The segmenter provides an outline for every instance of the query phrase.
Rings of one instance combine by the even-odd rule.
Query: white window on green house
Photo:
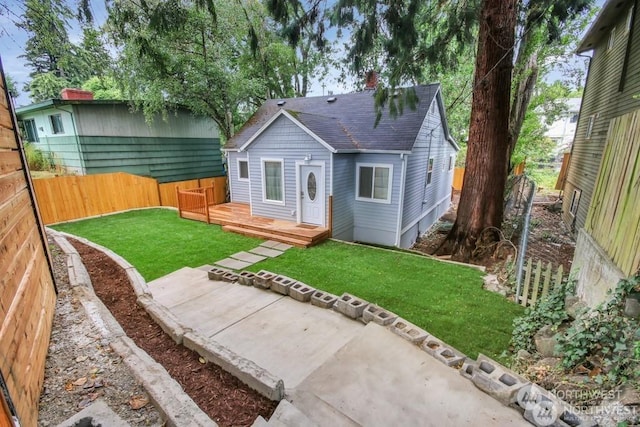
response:
[[[616,27],[613,27],[609,35],[607,50],[610,51],[614,48],[616,39]]]
[[[393,166],[385,164],[362,164],[358,163],[357,168],[356,184],[357,190],[357,200],[378,202],[379,203],[391,203],[392,176]]]
[[[28,119],[23,121],[27,141],[32,142],[39,142],[39,138],[37,128],[34,119]]]
[[[575,189],[574,190],[572,196],[570,207],[570,212],[572,216],[575,216],[577,213],[581,194],[581,190]]]
[[[51,126],[51,130],[53,134],[62,134],[64,133],[64,129],[61,117],[61,114],[53,114],[55,115],[50,115],[49,118]]]
[[[633,20],[634,6],[631,6],[627,15],[626,24],[625,29],[628,34],[630,32]]]
[[[449,158],[448,170],[451,171],[454,167],[455,159],[454,155],[450,155]]]
[[[589,120],[587,124],[586,137],[586,139],[590,139],[592,135],[593,131],[594,124],[595,120],[595,115],[593,115],[589,117]]]
[[[430,185],[432,181],[433,175],[434,162],[434,158],[432,157],[428,159],[430,160],[429,161],[427,173],[426,185]]]
[[[284,174],[283,159],[262,159],[263,179],[263,200],[266,202],[270,202],[280,204],[284,204]]]
[[[249,179],[248,161],[245,159],[238,159],[238,180],[241,181],[248,181]]]

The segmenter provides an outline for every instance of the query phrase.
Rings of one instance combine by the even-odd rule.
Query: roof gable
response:
[[[333,152],[358,151],[375,151],[408,152],[412,149],[430,106],[435,97],[439,95],[439,84],[414,87],[418,100],[415,111],[405,106],[403,113],[394,118],[390,116],[388,107],[383,108],[380,120],[376,125],[376,113],[374,91],[368,91],[342,95],[304,98],[292,98],[280,100],[270,100],[264,103],[239,131],[225,146],[225,150],[245,150],[251,143],[277,117],[284,114],[318,141]],[[442,123],[446,129],[446,119]]]

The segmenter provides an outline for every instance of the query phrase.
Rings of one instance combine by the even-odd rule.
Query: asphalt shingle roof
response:
[[[367,91],[348,94],[317,97],[279,99],[266,101],[232,138],[225,144],[225,149],[237,149],[241,147],[276,114],[282,109],[286,111],[325,142],[336,150],[374,150],[407,151],[411,150],[430,106],[439,89],[439,84],[414,86],[418,101],[416,110],[405,107],[403,113],[394,118],[390,117],[388,106],[384,106],[379,124],[375,125],[376,117],[374,91]],[[331,97],[337,98],[334,102],[326,102]],[[282,106],[278,106],[278,102],[286,101]]]

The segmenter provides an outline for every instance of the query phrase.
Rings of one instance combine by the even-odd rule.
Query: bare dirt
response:
[[[196,353],[180,345],[175,344],[136,302],[136,298],[125,272],[114,262],[101,252],[79,242],[70,240],[71,244],[78,250],[89,273],[96,294],[108,308],[130,338],[166,369],[200,408],[221,426],[250,426],[259,414],[268,420],[277,403],[265,398],[214,364],[207,363]],[[128,369],[121,364],[120,358],[111,352],[107,342],[101,342],[81,307],[74,307],[71,291],[66,290],[64,294],[60,291],[56,316],[57,321],[48,358],[44,393],[41,399],[40,412],[41,425],[53,425],[64,420],[81,409],[80,403],[88,405],[93,397],[89,392],[102,393],[110,407],[133,426],[152,425],[161,425],[160,416],[150,403],[137,410],[131,409],[148,401],[143,389],[137,384]],[[69,389],[69,384],[84,376],[92,377],[100,374],[111,387],[101,387],[110,393],[101,390],[85,392],[84,385]],[[59,249],[52,245],[55,263],[59,266],[60,283],[69,288],[64,256]],[[90,356],[85,354],[82,349],[93,348],[91,338],[98,341],[98,354],[108,359],[78,366],[77,360],[88,361]],[[82,338],[79,349],[75,348],[79,337],[90,337]],[[122,369],[116,372],[113,367],[119,365]],[[96,367],[98,374],[91,374]]]
[[[540,260],[545,263],[550,262],[555,266],[562,264],[565,272],[569,271],[575,248],[575,241],[571,233],[562,220],[557,201],[559,200],[556,194],[539,194],[535,196],[531,216],[529,237],[527,246],[526,259],[532,257],[535,261]],[[413,249],[428,254],[433,254],[440,246],[456,218],[457,209],[460,193],[454,192],[452,200],[452,205],[448,212],[436,223],[432,229],[415,244]],[[517,246],[519,241],[505,242],[502,247],[507,255],[484,259],[476,263],[487,267],[488,271],[495,271],[502,268],[508,256],[515,253],[510,243]]]

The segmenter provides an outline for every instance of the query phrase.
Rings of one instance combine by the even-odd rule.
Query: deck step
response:
[[[316,244],[326,239],[329,233],[327,229],[325,232],[316,234],[312,236],[306,236],[301,234],[296,230],[289,231],[281,228],[276,230],[269,229],[260,224],[253,224],[245,222],[240,222],[225,220],[217,222],[222,226],[226,226],[245,229],[248,230],[263,233],[267,233],[274,236],[279,236],[283,238],[308,242],[312,245]]]
[[[262,231],[244,227],[240,227],[232,225],[223,225],[222,227],[223,231],[233,232],[247,236],[277,241],[299,247],[305,248],[317,243],[319,241],[311,241],[294,238],[264,231]]]

